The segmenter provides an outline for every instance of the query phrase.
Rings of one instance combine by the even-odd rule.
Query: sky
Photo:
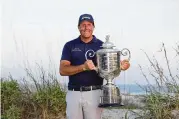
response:
[[[35,70],[36,63],[43,65],[46,69],[50,70],[50,68],[54,69],[58,76],[60,81],[67,83],[68,82],[67,77],[62,77],[58,75],[58,70],[62,49],[65,43],[79,36],[79,32],[77,27],[78,21],[80,15],[86,13],[92,14],[95,21],[95,26],[94,35],[103,41],[105,41],[105,36],[110,34],[110,39],[115,45],[117,49],[121,50],[124,48],[128,48],[131,53],[131,59],[130,61],[131,65],[130,69],[124,72],[121,72],[120,76],[113,81],[118,84],[128,83],[129,84],[137,83],[144,84],[145,80],[138,66],[141,65],[146,73],[150,65],[143,51],[144,51],[151,57],[155,56],[164,68],[166,64],[163,53],[160,51],[163,43],[164,43],[167,50],[171,68],[175,75],[179,66],[174,49],[179,43],[179,0],[102,0],[92,0],[88,1],[80,0],[9,0],[2,0],[1,19],[1,43],[1,76],[6,77],[10,73],[15,77],[22,77],[24,75],[24,68],[28,66]]]

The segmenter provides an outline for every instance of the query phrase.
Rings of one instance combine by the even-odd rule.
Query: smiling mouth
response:
[[[89,30],[85,30],[84,32],[91,32]]]

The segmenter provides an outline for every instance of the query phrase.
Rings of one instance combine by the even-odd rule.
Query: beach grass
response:
[[[143,75],[148,83],[147,87],[143,87],[146,93],[145,98],[145,105],[142,109],[143,113],[137,114],[138,116],[138,118],[145,119],[175,119],[179,118],[179,76],[178,71],[179,73],[178,67],[176,70],[176,74],[171,70],[170,63],[167,53],[167,49],[166,49],[164,44],[163,43],[162,50],[161,54],[162,52],[164,55],[164,59],[166,62],[166,64],[165,65],[167,70],[164,74],[164,68],[161,66],[160,61],[153,57],[153,59],[147,55],[148,54],[144,52],[148,60],[150,65],[149,68],[149,75],[154,79],[155,83],[156,84],[151,84],[149,79],[146,73],[144,73],[143,68],[139,65],[140,68]],[[176,66],[177,64],[179,67],[179,60],[176,58],[179,58],[179,46],[178,44],[176,48],[173,49],[176,51],[176,57],[175,57],[177,60]],[[175,111],[176,111],[176,113],[172,113]]]
[[[65,117],[66,105],[65,99],[66,93],[62,86],[61,85],[57,80],[56,76],[47,72],[46,72],[42,69],[41,68],[39,77],[36,77],[31,70],[27,69],[25,69],[27,76],[26,78],[21,79],[21,84],[18,78],[18,81],[11,76],[10,76],[6,78],[1,78],[1,119],[61,119]]]

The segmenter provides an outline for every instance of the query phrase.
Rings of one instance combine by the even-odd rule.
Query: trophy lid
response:
[[[105,49],[109,49],[115,47],[113,43],[109,41],[109,37],[111,36],[107,35],[105,39],[106,39],[105,43],[103,43],[101,47],[103,47]]]

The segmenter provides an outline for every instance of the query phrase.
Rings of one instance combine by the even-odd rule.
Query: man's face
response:
[[[90,22],[85,20],[85,21],[82,22],[79,27],[80,35],[81,33],[82,37],[87,38],[91,37],[93,33],[94,28],[93,23]]]

